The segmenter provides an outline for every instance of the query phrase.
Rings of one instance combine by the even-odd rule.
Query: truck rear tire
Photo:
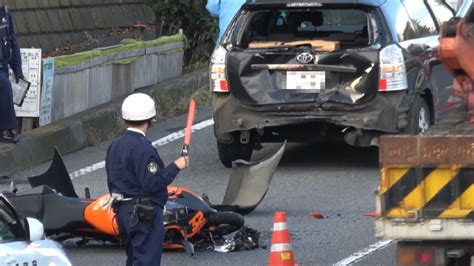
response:
[[[250,160],[253,150],[250,144],[243,144],[235,140],[231,143],[222,143],[217,140],[217,147],[219,158],[221,162],[224,166],[229,168],[232,166],[232,162],[239,159],[242,159],[247,161]]]

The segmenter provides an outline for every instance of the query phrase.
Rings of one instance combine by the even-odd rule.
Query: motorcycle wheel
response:
[[[216,228],[212,231],[216,234],[221,235],[226,235],[234,232],[240,229],[244,224],[244,220],[243,216],[237,213],[231,212],[218,212],[209,218],[208,223],[208,227],[214,227]]]

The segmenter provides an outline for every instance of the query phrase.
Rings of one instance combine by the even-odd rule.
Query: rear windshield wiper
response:
[[[347,66],[324,65],[320,64],[252,64],[251,67],[252,70],[263,70],[286,71],[326,71],[333,72],[352,73],[356,73],[358,68]]]
[[[281,52],[279,51],[287,52],[294,49],[294,48],[295,47],[286,45],[284,46],[278,46],[270,47],[252,48],[248,48],[248,50],[263,50],[263,49],[267,51],[275,52],[276,51]]]

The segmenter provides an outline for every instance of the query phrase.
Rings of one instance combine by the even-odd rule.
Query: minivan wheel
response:
[[[411,109],[409,113],[408,120],[408,126],[406,130],[406,133],[414,134],[418,134],[423,133],[431,127],[432,123],[430,110],[425,100],[421,97],[417,96]]]
[[[250,160],[253,150],[250,144],[243,144],[237,141],[229,143],[222,143],[217,140],[217,147],[219,158],[221,162],[224,166],[229,168],[232,166],[232,162],[236,160],[241,159],[248,161]]]

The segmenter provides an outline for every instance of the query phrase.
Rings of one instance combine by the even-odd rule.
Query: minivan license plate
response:
[[[325,71],[286,71],[286,89],[293,90],[320,90],[325,88]]]

